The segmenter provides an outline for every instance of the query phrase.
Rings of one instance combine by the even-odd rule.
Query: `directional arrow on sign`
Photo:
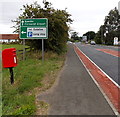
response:
[[[24,22],[25,21],[22,21],[22,26]]]
[[[48,19],[47,18],[43,18],[39,19],[35,18],[37,19],[21,19],[20,22],[20,39],[47,39],[48,37]]]
[[[20,33],[24,34],[27,33],[23,31]]]

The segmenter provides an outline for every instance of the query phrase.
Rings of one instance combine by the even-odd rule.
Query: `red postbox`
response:
[[[2,63],[4,68],[9,68],[17,66],[17,60],[16,53],[16,49],[14,48],[7,48],[9,49],[4,49],[2,52]]]

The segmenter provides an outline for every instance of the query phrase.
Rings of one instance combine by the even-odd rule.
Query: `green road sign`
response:
[[[48,19],[44,18],[39,18],[41,19],[21,19],[20,26],[20,39],[47,39],[48,37]]]

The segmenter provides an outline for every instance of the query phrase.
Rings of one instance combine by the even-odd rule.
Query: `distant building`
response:
[[[87,40],[87,36],[83,36],[82,39],[82,41],[86,42]]]
[[[19,34],[0,34],[0,41],[1,43],[6,42],[11,42],[14,41],[12,42],[18,41],[19,38]]]

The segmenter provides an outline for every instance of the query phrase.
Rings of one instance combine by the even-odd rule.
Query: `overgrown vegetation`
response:
[[[23,49],[23,45],[17,44],[9,44],[5,43],[7,44],[2,44],[2,50],[8,48],[16,48],[18,50],[22,50]],[[27,46],[26,44],[25,48],[29,48],[28,44]]]
[[[94,39],[95,37],[95,32],[93,31],[89,31],[84,34],[83,35],[83,36],[87,36],[87,41],[90,41]]]
[[[50,50],[51,51],[58,53],[58,54],[65,51],[66,47],[66,43],[68,38],[69,25],[72,21],[70,17],[71,15],[66,10],[61,10],[57,9],[57,10],[53,8],[51,3],[48,2],[45,0],[43,2],[43,7],[36,2],[30,5],[26,4],[27,5],[23,5],[22,11],[24,12],[19,16],[15,22],[16,22],[16,25],[14,27],[16,28],[15,32],[19,32],[20,20],[20,19],[37,18],[48,18],[48,31],[49,35],[47,40],[45,40],[45,50],[48,51]],[[42,44],[41,40],[27,40],[26,43],[30,45],[30,47],[37,49],[37,50],[42,48]]]
[[[18,66],[14,68],[14,74],[15,82],[12,86],[10,83],[9,76],[10,78],[9,70],[4,68],[3,67],[2,74],[3,72],[2,89],[2,109],[3,107],[2,114],[5,115],[33,115],[36,113],[37,107],[35,103],[36,97],[35,97],[37,90],[36,92],[36,87],[38,87],[44,90],[48,88],[53,84],[55,79],[58,76],[54,76],[54,80],[47,84],[47,88],[46,85],[43,81],[45,80],[46,74],[49,80],[51,76],[52,78],[54,74],[59,71],[63,64],[64,58],[65,58],[64,55],[59,55],[52,52],[49,52],[45,53],[45,59],[44,63],[38,58],[41,58],[41,52],[39,51],[32,51],[34,52],[27,53],[25,61],[19,61]]]

